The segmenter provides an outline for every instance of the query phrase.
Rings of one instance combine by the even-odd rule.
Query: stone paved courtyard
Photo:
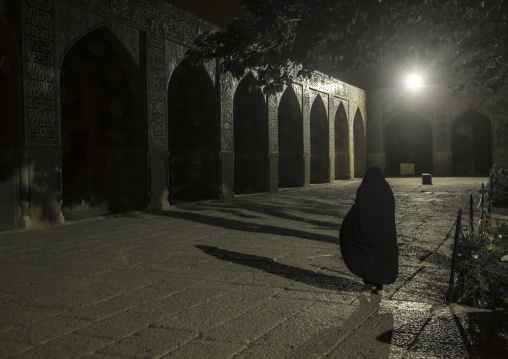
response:
[[[467,208],[470,194],[478,191],[484,178],[435,178],[431,186],[421,184],[421,178],[388,178],[396,198],[396,213],[399,247],[400,274],[395,284],[386,287],[382,296],[361,293],[362,283],[347,270],[340,256],[338,233],[341,221],[353,203],[359,180],[285,190],[278,193],[239,196],[233,201],[212,201],[178,204],[167,211],[114,214],[79,212],[64,225],[38,230],[0,232],[0,357],[43,358],[427,358],[507,357],[508,352],[508,316],[506,311],[489,311],[444,304],[450,272],[450,249],[457,210]]]

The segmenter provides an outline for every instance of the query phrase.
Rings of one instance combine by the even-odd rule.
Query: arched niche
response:
[[[251,85],[254,79],[252,74],[249,73],[239,84],[236,90],[233,101],[234,133],[234,193],[239,194],[265,192],[269,190],[268,163],[268,107],[261,89],[251,88]]]
[[[288,86],[281,98],[278,110],[278,133],[279,155],[279,188],[300,187],[304,185],[304,152],[303,129],[303,117],[299,101],[292,86]]]
[[[336,112],[334,120],[334,131],[335,164],[335,179],[348,179],[349,148],[349,126],[346,111],[343,104],[341,102]]]
[[[310,135],[311,149],[310,172],[310,179],[311,183],[326,183],[330,181],[329,170],[329,125],[326,108],[320,94],[315,99],[311,108],[310,115]]]
[[[396,176],[401,174],[400,169],[400,164],[405,163],[414,164],[415,171],[415,175],[419,176],[423,173],[432,173],[433,164],[432,151],[432,129],[430,123],[419,115],[411,111],[405,111],[394,118],[388,123],[385,129],[385,145],[386,161],[385,174],[389,176]]]
[[[63,58],[60,71],[60,93],[62,128],[62,198],[64,207],[89,206],[107,206],[110,210],[119,211],[130,209],[145,209],[147,204],[147,181],[145,143],[146,124],[144,104],[145,90],[143,78],[130,54],[116,37],[107,27],[103,26],[90,32],[74,43]]]
[[[452,123],[452,173],[455,175],[487,175],[492,164],[492,128],[491,121],[484,115],[476,111],[468,111],[454,119]]]
[[[189,60],[185,60],[173,70],[168,87],[168,103],[169,175],[169,197],[171,201],[180,200],[191,201],[218,198],[219,194],[219,164],[220,134],[220,106],[216,90],[206,70],[200,66],[192,66]]]
[[[354,178],[362,178],[366,170],[365,168],[366,160],[366,143],[364,125],[363,116],[359,107],[355,114],[353,122],[354,156]]]

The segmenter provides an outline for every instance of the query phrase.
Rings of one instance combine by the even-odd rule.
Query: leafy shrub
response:
[[[456,302],[480,308],[500,308],[508,306],[508,266],[508,262],[500,259],[508,254],[508,236],[504,236],[500,234],[500,229],[505,227],[496,222],[493,226],[487,219],[481,224],[477,233],[469,233],[459,243],[457,265],[457,282],[455,290]]]
[[[508,170],[501,168],[498,164],[494,164],[492,168],[489,171],[491,181],[487,184],[486,189],[487,193],[490,193],[491,187],[492,187],[493,196],[495,201],[495,205],[508,206]]]

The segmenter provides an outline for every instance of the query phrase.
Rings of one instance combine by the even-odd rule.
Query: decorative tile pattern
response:
[[[303,107],[302,109],[303,101],[303,87],[302,85],[297,83],[293,83],[292,86],[293,89],[300,105],[300,109],[302,112],[303,114]]]
[[[220,77],[221,93],[221,151],[233,151],[234,145],[233,118],[233,108],[234,92],[236,88],[236,82],[230,74],[225,74]]]
[[[58,100],[56,91],[58,74],[55,63],[56,55],[54,40],[54,22],[55,2],[66,4],[75,8],[77,12],[82,11],[90,13],[116,23],[130,26],[146,33],[147,117],[147,137],[148,147],[152,149],[164,149],[168,146],[167,129],[167,84],[172,66],[167,66],[173,54],[167,51],[168,43],[179,44],[183,51],[191,46],[197,35],[206,31],[216,31],[218,27],[162,1],[144,0],[23,0],[23,13],[24,65],[29,71],[24,73],[25,95],[26,137],[28,145],[39,145],[58,146],[60,141],[60,124]],[[302,110],[304,125],[304,151],[310,154],[310,108],[312,103],[309,93],[309,86],[320,93],[332,124],[336,106],[328,100],[331,95],[345,98],[358,104],[365,104],[365,92],[357,88],[332,78],[317,71],[310,80],[292,84]],[[233,100],[236,81],[227,75],[220,78],[221,94],[221,150],[226,151],[233,151]],[[269,121],[270,151],[274,152],[278,151],[277,136],[277,111],[280,95],[273,99],[269,99],[270,113]],[[215,83],[215,63],[206,64],[206,69]],[[333,130],[330,135],[333,144]]]
[[[308,87],[304,90],[303,97],[303,102],[302,106],[303,110],[303,125],[304,139],[303,137],[304,145],[304,153],[311,153],[311,147],[310,124],[310,109],[311,111],[310,92]]]
[[[56,91],[57,83],[55,72],[56,67],[54,33],[54,4],[52,0],[23,0],[23,63],[26,71],[23,71],[25,110],[25,141],[27,145],[58,146],[60,141],[59,128],[57,121],[58,104]]]
[[[148,49],[147,60],[147,104],[148,110],[147,114],[148,120],[148,147],[151,149],[166,149],[168,145],[167,114],[167,91],[165,79],[165,61],[164,40],[156,30],[148,35],[147,44]]]
[[[270,95],[268,99],[268,115],[269,137],[269,152],[274,153],[279,151],[278,144],[278,109],[282,95],[282,93],[278,93],[275,95]]]

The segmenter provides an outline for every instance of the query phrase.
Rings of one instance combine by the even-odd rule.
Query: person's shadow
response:
[[[344,278],[316,272],[279,263],[270,258],[227,250],[222,248],[200,245],[195,246],[205,253],[219,259],[261,270],[262,271],[313,286],[318,288],[359,293],[358,300],[358,306],[349,317],[336,327],[323,330],[316,335],[292,350],[291,358],[309,358],[329,354],[333,357],[344,357],[352,347],[366,341],[371,345],[373,358],[388,358],[390,354],[390,346],[385,344],[391,342],[391,335],[393,331],[393,314],[389,312],[380,314],[379,310],[382,296],[360,292],[363,286],[361,283]],[[376,329],[383,328],[386,332],[377,338],[371,331],[373,325]]]
[[[270,258],[237,252],[232,251],[216,247],[200,245],[195,246],[205,253],[219,259],[261,270],[268,273],[280,276],[284,278],[296,281],[316,287],[324,289],[328,289],[342,291],[359,291],[362,287],[361,283],[347,279],[322,273],[317,273],[313,271],[291,266],[277,262]]]

